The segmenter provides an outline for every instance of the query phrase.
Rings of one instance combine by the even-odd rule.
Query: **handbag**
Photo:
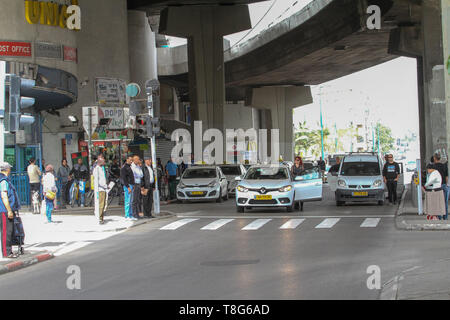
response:
[[[56,196],[56,193],[51,191],[47,191],[45,194],[45,197],[49,200],[54,200]]]

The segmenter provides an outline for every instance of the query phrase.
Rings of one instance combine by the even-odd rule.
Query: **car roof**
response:
[[[195,166],[187,168],[186,170],[193,169],[216,169],[216,166],[204,166],[198,165],[200,166]]]
[[[355,154],[353,155],[349,155],[345,156],[343,162],[379,162],[379,160],[378,156],[374,155]]]

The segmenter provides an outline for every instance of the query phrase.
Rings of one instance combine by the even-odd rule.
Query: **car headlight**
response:
[[[244,193],[248,192],[248,189],[242,186],[238,185],[236,189],[240,192],[244,192]]]
[[[182,182],[181,181],[178,185],[178,188],[182,189],[186,188],[186,185]]]
[[[216,181],[212,181],[212,182],[208,184],[208,187],[213,188],[217,186],[217,182]]]
[[[343,180],[338,180],[338,186],[342,187],[346,187],[347,185],[345,181]]]
[[[381,180],[377,180],[373,183],[373,187],[378,187],[382,186],[382,181]]]
[[[292,186],[290,185],[288,186],[286,186],[279,189],[280,192],[288,192],[292,190]]]

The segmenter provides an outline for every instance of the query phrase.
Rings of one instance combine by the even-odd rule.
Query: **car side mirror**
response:
[[[240,176],[236,177],[235,176],[235,181],[242,181],[242,177]]]

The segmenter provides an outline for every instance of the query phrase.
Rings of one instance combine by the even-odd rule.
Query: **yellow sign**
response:
[[[272,200],[272,196],[270,195],[257,195],[256,197],[255,195],[255,200]]]
[[[78,0],[71,0],[71,6],[56,4],[58,3],[50,2],[31,0],[25,0],[25,15],[26,19],[29,24],[38,24],[53,26],[58,26],[62,28],[67,28],[71,30],[80,30],[81,26],[80,22],[81,18],[81,13],[78,4]]]
[[[418,185],[419,185],[419,178],[415,178],[414,181],[415,184]]]

